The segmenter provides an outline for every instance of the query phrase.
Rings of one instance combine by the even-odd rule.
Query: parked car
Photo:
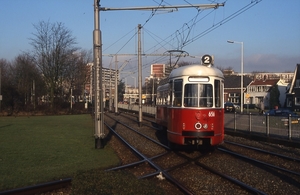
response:
[[[265,113],[265,115],[272,116],[276,116],[281,117],[281,121],[283,122],[285,126],[288,126],[288,122],[289,118],[287,117],[291,116],[291,123],[294,124],[298,124],[300,119],[298,114],[291,111],[287,109],[273,109],[269,110],[269,111]]]
[[[245,109],[260,109],[257,105],[253,104],[244,104],[243,107]]]
[[[284,116],[288,117],[290,114],[292,118],[293,117],[299,117],[298,114],[291,111],[287,109],[273,109],[269,110],[269,111],[265,113],[265,115],[276,116]]]
[[[235,112],[235,105],[233,103],[229,102],[225,102],[224,105],[224,111],[227,112]]]

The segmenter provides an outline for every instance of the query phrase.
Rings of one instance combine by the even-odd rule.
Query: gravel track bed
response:
[[[215,151],[215,153],[208,158],[201,159],[201,163],[214,168],[226,174],[262,191],[268,194],[297,194],[300,192],[299,185],[299,176],[298,181],[294,181],[294,176],[276,171],[273,169],[260,165],[246,161],[240,160],[235,157],[225,153],[219,151]],[[282,180],[289,180],[288,182]]]
[[[194,192],[195,195],[208,194],[249,194],[248,192],[236,185],[222,178],[217,175],[212,174],[208,171],[198,166],[193,164],[190,164],[186,166],[176,170],[172,171],[172,175]]]
[[[279,167],[300,173],[300,163],[298,162],[285,159],[271,154],[267,154],[256,151],[250,150],[252,149],[243,148],[234,145],[228,144],[226,144],[226,143],[222,145],[224,148],[234,152],[236,152],[244,156],[245,156],[267,163],[272,164]]]
[[[120,131],[125,131],[122,134],[130,144],[137,146],[139,151],[147,153],[147,156],[151,157],[161,153],[165,152],[166,150],[154,143],[145,144],[145,140],[143,142],[140,135],[137,139],[137,134],[130,130],[123,130],[127,127],[122,127],[116,131],[121,134]],[[124,165],[135,162],[141,160],[136,157],[136,155],[131,152],[124,143],[114,136],[113,135],[111,141],[107,144],[114,149],[122,162],[121,164]],[[133,128],[137,129],[141,132],[145,133],[148,136],[154,139],[158,139],[156,135],[156,131],[148,127],[139,127],[137,123],[123,117],[119,116],[114,116],[111,114],[115,120],[120,120]],[[155,177],[149,179],[155,181],[159,187],[163,188],[166,192],[166,194],[176,194],[180,195],[183,193],[177,189],[173,184],[166,180],[159,180]],[[130,169],[135,176],[139,177],[146,173],[152,173],[157,170],[148,167],[151,166],[143,164],[142,166],[136,166]],[[115,124],[114,120],[106,116],[105,122],[109,124]],[[147,172],[144,169],[151,170]],[[121,126],[119,123],[117,127]],[[136,161],[133,160],[135,157]],[[149,142],[151,141],[146,141]]]
[[[300,194],[300,178],[297,176],[287,174],[276,171],[270,168],[263,167],[254,163],[250,163],[217,150],[197,161],[201,163],[216,169],[258,189],[268,194]],[[170,172],[175,178],[182,182],[196,194],[249,194],[248,192],[226,180],[209,172],[198,166],[191,164],[189,164],[183,168],[176,169]],[[296,158],[299,158],[300,154],[300,149],[285,147],[281,145],[271,144],[264,142],[258,142],[249,140],[239,137],[234,137],[225,135],[225,140],[226,140],[256,147]],[[285,168],[294,167],[294,170],[299,170],[300,165],[295,162],[291,162],[270,156],[262,153],[254,152],[251,150],[235,147],[229,144],[224,143],[223,145],[229,149],[234,150],[247,156],[251,154],[251,157],[278,165],[284,166]],[[164,168],[170,167],[185,162],[186,160],[177,156],[173,151],[161,158],[155,159],[155,163]],[[163,139],[164,138],[158,138],[158,134],[152,129],[146,126],[138,127],[137,123],[124,118],[119,117],[118,120],[127,121],[126,123],[151,137],[152,136],[158,140]],[[149,149],[150,146],[139,139],[133,136],[128,135],[133,133],[127,130],[124,135],[129,138],[131,143],[138,142],[143,142],[135,144],[138,148],[143,147],[145,151],[151,151],[150,155],[156,153],[154,148]],[[174,188],[167,182],[163,181],[157,181],[158,184],[164,186],[164,182],[168,184],[164,187],[167,193],[178,194],[182,194],[180,191],[174,192]],[[191,158],[195,158],[201,154],[197,151],[188,151],[190,152],[178,151]],[[124,152],[120,152],[118,154],[123,156]],[[120,157],[121,159],[126,157]]]
[[[152,157],[156,155],[160,154],[167,151],[165,149],[140,135],[139,135],[135,132],[120,124],[119,123],[116,127],[115,131],[121,135],[128,142],[137,149],[148,157]],[[137,123],[118,115],[113,117],[116,120],[120,120],[120,119],[127,125],[133,128],[157,141],[159,141],[159,140],[156,134],[156,131],[146,126],[142,126],[140,128]],[[105,121],[112,121],[113,123],[113,119],[107,117],[106,116]]]
[[[246,145],[251,146],[262,149],[272,152],[277,153],[295,158],[300,158],[300,148],[288,147],[278,144],[274,144],[261,141],[255,141],[247,139],[241,137],[237,137],[228,135],[225,135],[225,141],[229,141],[238,143]]]
[[[170,167],[173,167],[179,164],[181,164],[187,162],[187,160],[183,158],[178,158],[178,157],[175,153],[171,152],[169,153],[162,158],[154,159],[154,162],[158,164],[161,168],[166,169]],[[176,160],[176,161],[174,160],[175,158]]]

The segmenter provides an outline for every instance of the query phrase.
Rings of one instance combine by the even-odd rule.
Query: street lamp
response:
[[[241,92],[241,98],[240,96],[241,100],[241,113],[243,113],[243,101],[244,103],[243,99],[244,101],[243,96],[243,65],[244,67],[243,63],[244,59],[243,61],[243,42],[233,41],[229,40],[226,42],[231,43],[236,43],[241,44],[241,90],[240,94]]]

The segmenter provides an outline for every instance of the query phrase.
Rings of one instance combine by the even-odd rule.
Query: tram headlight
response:
[[[204,129],[208,129],[208,124],[204,124],[203,127]]]
[[[196,122],[198,123],[195,123],[194,127],[196,128],[194,129],[200,130],[202,128],[202,124],[200,122]]]

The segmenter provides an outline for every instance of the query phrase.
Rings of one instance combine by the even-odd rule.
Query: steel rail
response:
[[[182,163],[166,169],[164,170],[168,172],[176,169],[182,167],[191,163],[191,161],[195,161],[195,160],[200,158],[202,157],[198,157],[194,159],[194,160],[190,158],[186,156],[183,157],[188,160]],[[150,173],[150,174],[139,177],[141,179],[153,176],[155,174]],[[179,156],[180,156],[178,153],[176,154]]]
[[[143,122],[142,121],[142,125],[148,126],[149,127],[158,131],[161,131],[161,129],[151,126]],[[145,118],[144,116],[143,119],[143,120],[153,123],[158,124],[156,122]],[[127,116],[122,113],[121,113],[123,117],[125,117],[131,120],[135,121],[137,121]],[[130,114],[126,114],[133,117],[137,117],[135,116]]]
[[[135,132],[140,135],[148,139],[164,148],[168,150],[169,150],[171,149],[167,146],[155,140],[150,137],[147,137],[149,136],[143,134],[139,132],[133,128],[123,123],[118,120],[117,120],[112,117],[108,115],[105,116],[107,116],[119,123],[124,126]]]
[[[190,158],[185,155],[177,153],[179,154],[176,155],[184,156],[192,161],[197,165],[209,171],[226,179],[240,186],[248,191],[252,193],[259,194],[263,194],[263,195],[267,194],[263,192],[238,180],[220,172],[201,163],[196,160],[200,160],[198,159],[205,157],[203,156],[202,156],[194,158]]]
[[[159,173],[161,172],[165,178],[169,180],[172,183],[178,187],[183,193],[188,194],[193,194],[189,189],[184,186],[178,181],[165,171],[159,166],[153,162],[152,162],[150,158],[149,158],[144,155],[131,145],[120,135],[112,128],[106,123],[105,124],[111,131],[112,132],[128,147],[135,153],[141,157],[143,159],[150,165],[158,171],[155,173]],[[114,120],[122,124],[121,122],[114,119]]]
[[[266,195],[266,193],[257,189],[229,176],[215,170],[197,161],[199,159],[203,157],[203,156],[192,158],[189,157],[183,154],[177,153],[178,156],[184,157],[187,161],[180,164],[164,170],[166,172],[171,171],[178,168],[178,167],[182,167],[182,166],[190,163],[193,162],[197,165],[200,166],[205,169],[228,180],[233,183],[241,187],[249,192],[256,194]],[[141,179],[151,177],[156,175],[160,172],[158,169],[158,171],[139,177],[139,179]],[[165,172],[161,171],[162,172],[164,173]]]
[[[0,195],[29,195],[41,193],[47,192],[55,190],[60,189],[67,186],[71,184],[72,179],[71,178],[67,178],[65,179],[59,180],[50,182],[27,187],[14,189],[6,191],[0,192]]]
[[[242,147],[250,149],[264,153],[273,155],[279,157],[287,159],[293,161],[300,162],[300,159],[299,158],[295,158],[280,154],[272,152],[257,148],[250,146],[249,146],[242,144],[237,143],[228,141],[223,141],[226,143],[239,146]]]
[[[123,165],[115,167],[108,169],[104,170],[107,171],[111,171],[121,169],[130,167],[138,165],[143,163],[147,161],[145,159],[141,159],[143,160],[139,161]],[[167,150],[167,152],[160,154],[154,157],[148,158],[152,160],[154,160],[152,159],[159,158],[161,156],[165,155],[170,152],[168,152]]]
[[[265,163],[265,162],[250,158],[240,154],[227,150],[223,148],[218,147],[220,148],[217,149],[226,153],[228,153],[235,156],[251,161],[257,163],[273,168],[292,174],[299,176],[300,176],[300,173],[293,171],[282,168],[271,164]]]
[[[204,168],[215,174],[216,174],[234,183],[240,186],[248,191],[256,194],[267,195],[266,193],[261,191],[246,184],[238,180],[227,175],[213,169],[201,163],[196,161],[195,164]]]

